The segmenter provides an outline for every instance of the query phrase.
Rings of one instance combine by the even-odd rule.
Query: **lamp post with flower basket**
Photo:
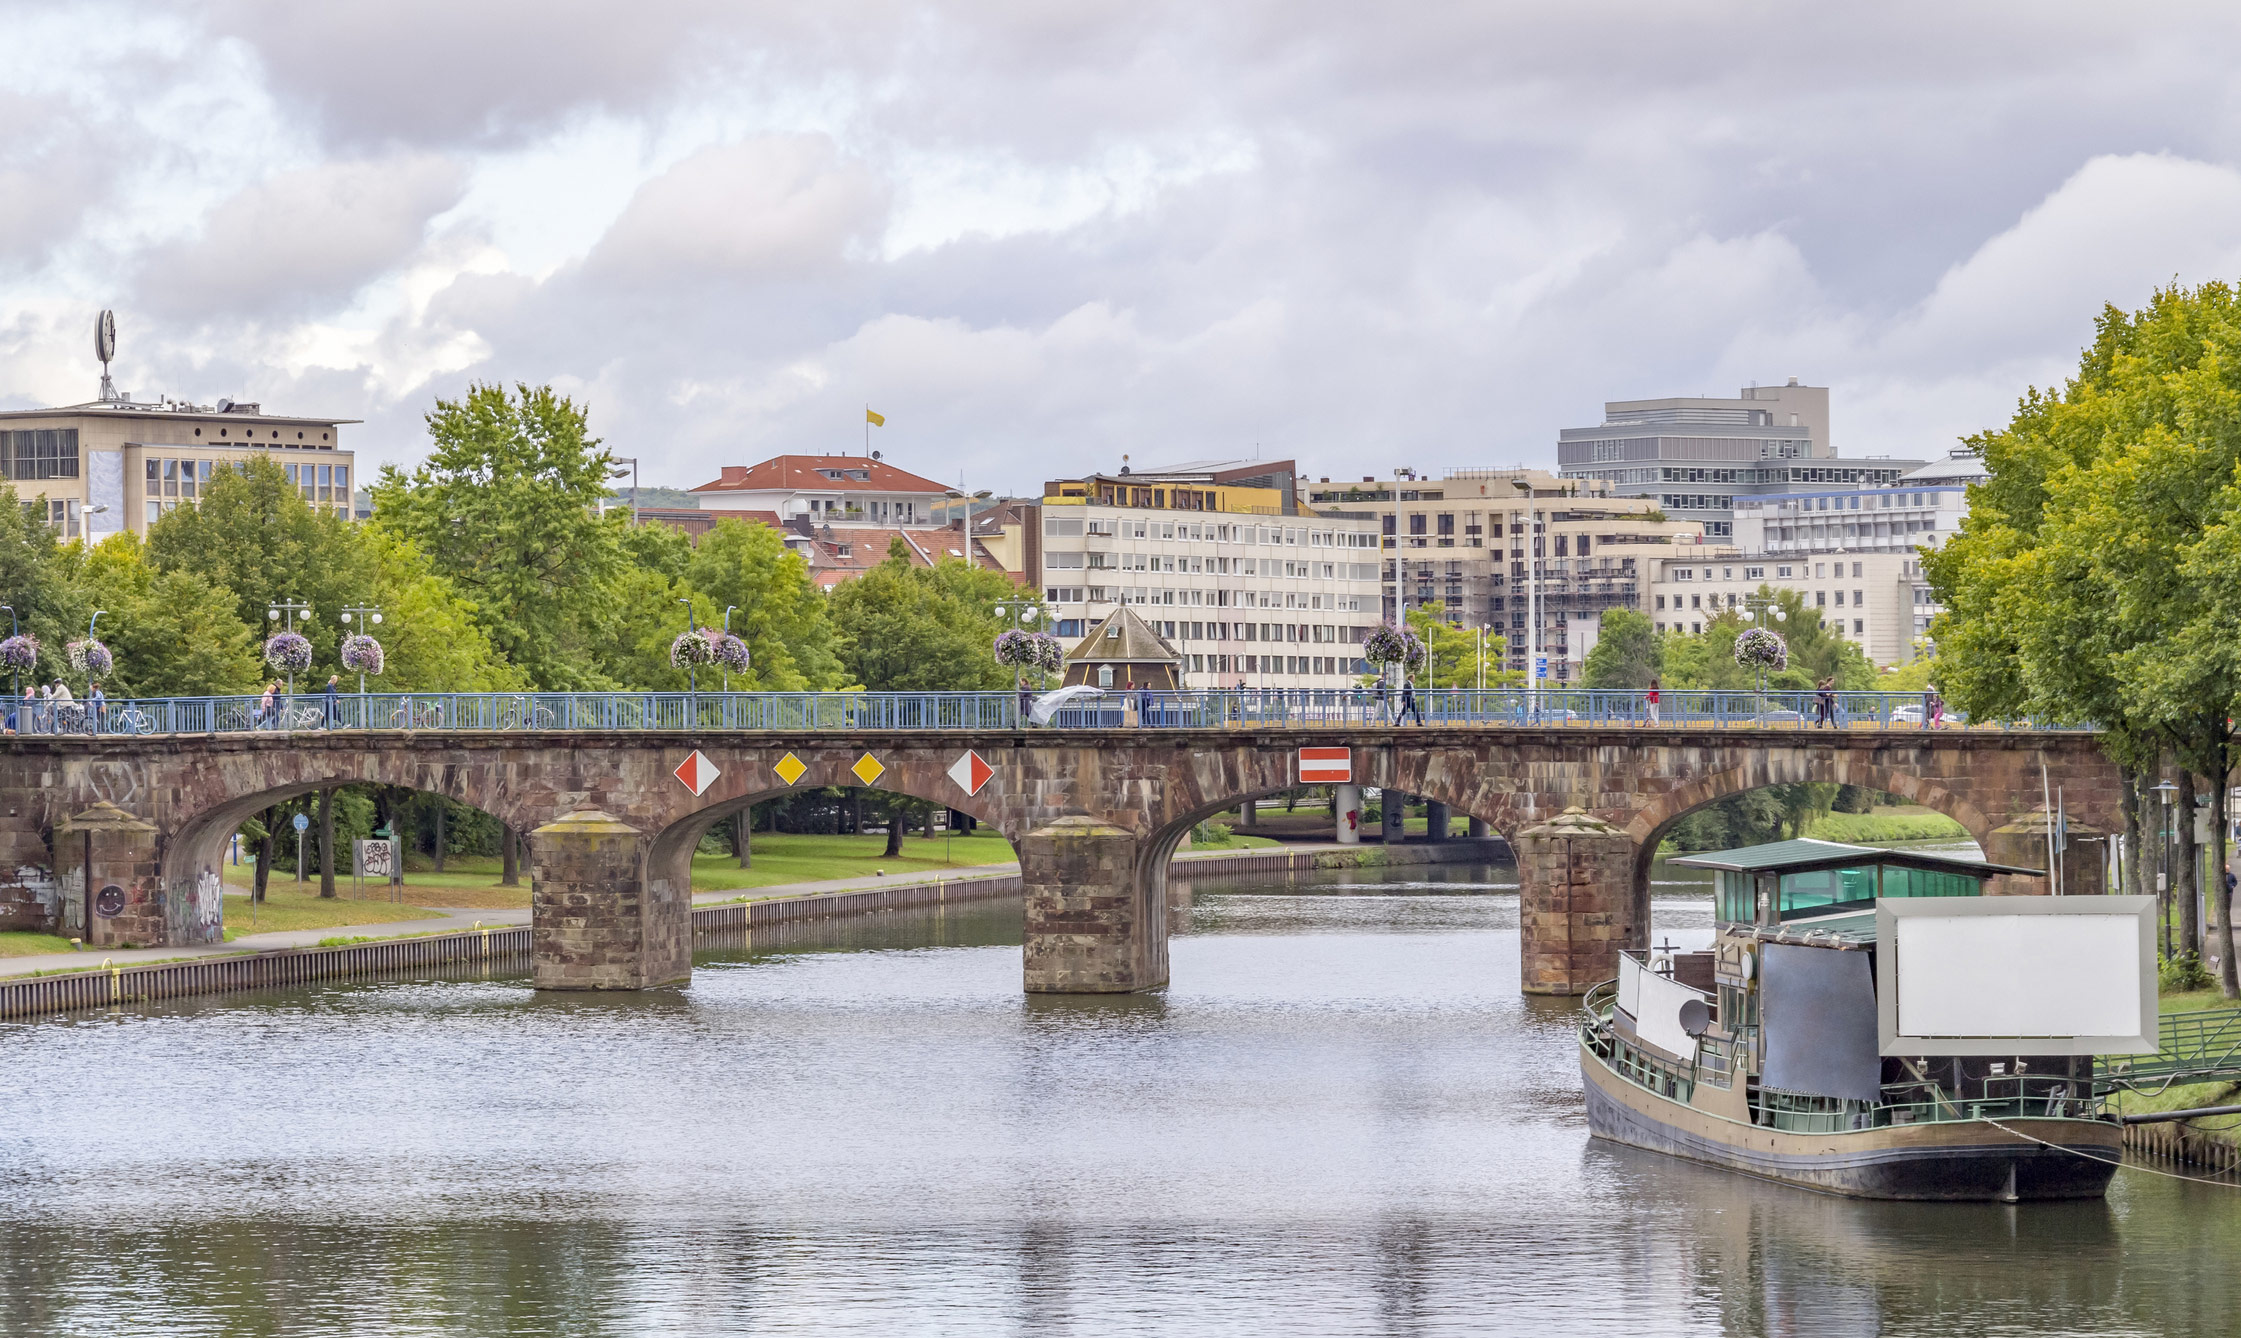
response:
[[[380,676],[385,668],[385,650],[367,628],[383,624],[383,612],[378,606],[350,606],[341,611],[340,620],[347,628],[355,621],[358,630],[344,637],[340,650],[340,660],[345,668],[355,670],[359,675],[361,700],[366,695],[366,675]],[[364,712],[364,705],[361,701],[361,716]]]
[[[1759,715],[1763,724],[1765,707],[1764,694],[1765,677],[1769,671],[1778,672],[1787,667],[1788,657],[1786,644],[1780,635],[1768,628],[1749,628],[1737,637],[1734,648],[1735,659],[1739,666],[1756,671],[1757,678]]]
[[[71,667],[84,677],[87,687],[87,699],[82,708],[89,733],[97,732],[100,724],[92,697],[95,683],[109,675],[114,665],[113,653],[95,634],[99,618],[107,610],[96,610],[91,617],[87,637],[65,643],[65,655]]]
[[[1362,645],[1362,658],[1367,662],[1378,666],[1381,678],[1389,674],[1391,666],[1398,665],[1404,677],[1424,665],[1428,656],[1424,643],[1412,633],[1391,623],[1385,623],[1371,630],[1364,638]]]
[[[11,605],[0,604],[0,608],[7,609],[11,618],[11,635],[0,643],[0,661],[12,670],[13,677],[12,696],[10,710],[16,709],[12,703],[22,697],[20,679],[22,673],[35,668],[40,645],[36,637],[22,634],[16,612]]]
[[[309,641],[294,630],[294,623],[300,618],[308,618],[312,611],[308,603],[296,600],[271,602],[268,606],[268,621],[281,624],[281,630],[267,639],[264,648],[264,657],[269,665],[287,674],[288,697],[294,696],[294,674],[310,669],[311,649]]]

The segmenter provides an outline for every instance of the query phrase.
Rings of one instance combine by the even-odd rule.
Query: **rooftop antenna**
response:
[[[116,334],[113,310],[103,309],[97,318],[94,339],[95,355],[102,365],[99,401],[105,403],[117,402],[118,397],[108,368],[116,353]]]

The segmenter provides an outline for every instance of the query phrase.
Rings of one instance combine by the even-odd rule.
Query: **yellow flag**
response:
[[[883,426],[885,421],[884,416],[867,408],[866,413],[866,419],[869,424],[877,426]]]

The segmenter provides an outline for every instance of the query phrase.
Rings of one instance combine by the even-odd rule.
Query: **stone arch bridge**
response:
[[[338,784],[378,783],[437,793],[487,811],[525,835],[532,886],[535,983],[544,988],[643,988],[687,980],[690,971],[689,856],[707,829],[751,803],[810,786],[882,789],[956,808],[1001,831],[1021,854],[1025,904],[1024,984],[1031,993],[1128,992],[1168,982],[1165,880],[1170,856],[1194,822],[1298,783],[1298,749],[1348,747],[1354,782],[1438,801],[1510,839],[1522,879],[1523,989],[1573,994],[1615,974],[1618,949],[1647,944],[1649,864],[1664,828],[1704,803],[1771,783],[1846,782],[1888,791],[1956,818],[1996,861],[2043,868],[2043,794],[2061,786],[2073,836],[2109,830],[2119,816],[2119,776],[2090,733],[1585,727],[1363,727],[1306,729],[582,733],[365,732],[137,737],[11,736],[0,753],[1,904],[84,894],[87,872],[119,910],[94,922],[95,943],[177,945],[217,941],[217,874],[229,837],[243,819],[277,801]],[[2100,891],[2100,848],[2089,839],[2066,855],[2066,889]],[[675,772],[698,749],[719,774],[697,795]],[[2008,879],[2004,892],[2040,892],[2042,879]]]

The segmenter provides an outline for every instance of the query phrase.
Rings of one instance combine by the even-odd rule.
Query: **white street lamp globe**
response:
[[[340,621],[346,624],[352,620],[352,615],[349,611],[345,611],[340,614]]]
[[[274,621],[280,620],[280,611],[276,608],[268,609],[268,619]]]
[[[383,615],[378,612],[371,614],[371,621],[376,625],[382,624],[383,620]]]
[[[1034,607],[1029,607],[1022,612],[1023,621],[1031,623],[1037,620],[1040,611]]]

